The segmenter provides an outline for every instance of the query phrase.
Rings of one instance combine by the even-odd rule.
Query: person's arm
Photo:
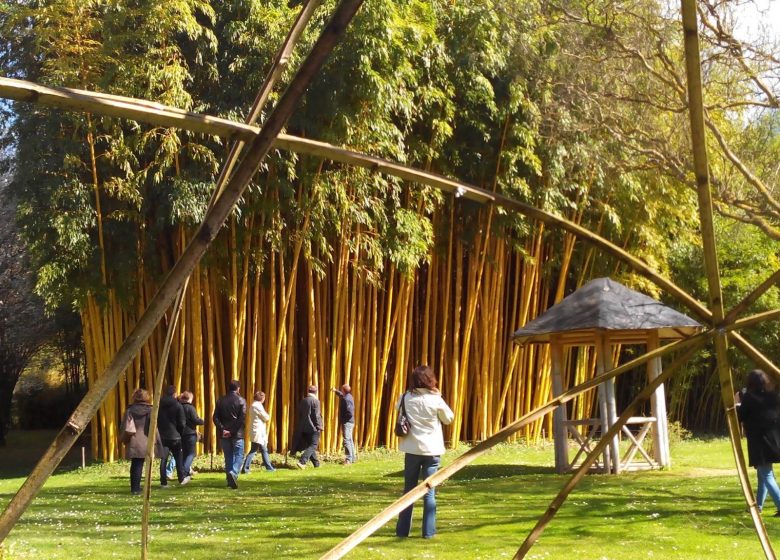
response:
[[[320,432],[324,431],[323,419],[320,410],[320,405],[319,400],[315,400],[312,407],[312,422],[315,428]]]
[[[200,426],[205,424],[205,420],[199,417],[197,411],[194,406],[190,406],[192,423],[196,426]]]
[[[222,422],[221,422],[219,413],[220,403],[218,402],[212,417],[213,423],[214,421],[215,426],[219,432],[225,432]]]
[[[344,394],[339,390],[337,388],[333,388],[331,389],[339,398],[343,398]]]
[[[184,429],[186,426],[186,418],[184,409],[183,405],[179,404],[179,407],[176,414],[176,426],[179,434],[183,433]]]
[[[350,399],[346,399],[345,401],[346,405],[346,409],[350,418],[354,419],[355,406],[354,399],[352,398]]]
[[[439,407],[437,413],[438,417],[442,424],[449,425],[454,419],[454,413],[443,399],[441,397]]]
[[[259,409],[259,414],[258,414],[260,418],[263,422],[269,422],[270,420],[270,414],[267,412],[262,404],[260,404]]]

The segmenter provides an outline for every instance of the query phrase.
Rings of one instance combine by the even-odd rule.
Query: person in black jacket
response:
[[[747,441],[749,465],[756,468],[758,481],[756,496],[757,509],[761,512],[768,492],[778,510],[774,517],[780,517],[780,491],[773,472],[773,463],[780,462],[780,398],[774,389],[766,373],[761,370],[753,370],[747,376],[746,389],[736,395],[738,418],[742,422]]]
[[[200,418],[195,408],[192,403],[193,399],[193,393],[189,391],[185,391],[178,396],[184,410],[185,420],[185,425],[181,438],[182,442],[183,468],[184,472],[191,476],[193,475],[192,466],[196,451],[196,446],[198,439],[198,435],[197,426],[204,426],[204,420]]]
[[[160,467],[160,478],[162,488],[168,488],[168,482],[166,468],[169,454],[173,454],[176,466],[178,480],[181,485],[189,483],[191,479],[183,467],[183,459],[181,435],[185,426],[185,416],[182,406],[175,396],[177,391],[173,385],[167,387],[163,396],[160,401],[160,407],[158,417],[158,426],[164,449]]]
[[[226,477],[228,486],[233,489],[238,489],[237,479],[244,459],[244,425],[246,413],[246,400],[239,395],[240,389],[240,384],[236,379],[229,382],[227,394],[218,400],[213,416],[213,420],[220,438],[224,456]]]
[[[295,444],[296,450],[302,449],[303,453],[298,461],[294,463],[295,467],[301,469],[306,467],[309,459],[315,468],[320,466],[317,450],[320,438],[320,434],[323,430],[323,421],[320,409],[320,402],[317,397],[318,389],[316,385],[310,385],[307,390],[307,395],[298,404],[296,412],[297,422],[296,434],[298,442]]]
[[[332,391],[340,398],[339,407],[339,423],[341,427],[343,439],[343,443],[346,457],[344,463],[351,464],[355,462],[356,458],[353,438],[355,421],[354,419],[355,405],[350,385],[344,384],[340,390],[332,387]]]

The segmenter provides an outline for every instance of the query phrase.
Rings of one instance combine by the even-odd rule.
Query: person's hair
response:
[[[231,380],[228,385],[229,391],[234,392],[238,391],[240,388],[240,384],[238,380]]]
[[[254,400],[257,401],[263,401],[265,397],[265,393],[261,391],[258,391],[254,393]]]
[[[183,391],[179,396],[180,401],[188,403],[192,403],[193,399],[193,393],[189,391]]]
[[[409,380],[409,389],[411,390],[424,388],[422,389],[437,390],[437,379],[431,367],[427,365],[420,365],[415,368],[412,373]]]
[[[760,393],[770,391],[773,389],[772,383],[766,373],[758,368],[748,373],[746,380],[746,387],[749,393]]]
[[[350,385],[346,384],[345,384],[341,386],[341,391],[343,394],[347,394],[351,393],[351,389]]]
[[[317,393],[318,391],[318,389],[316,385],[309,385],[307,389],[307,393],[312,394]]]
[[[149,404],[151,401],[149,392],[145,389],[139,388],[133,392],[132,397],[132,401],[135,405],[135,403],[144,403]]]
[[[165,390],[165,394],[169,396],[172,396],[176,394],[176,389],[174,385],[169,385]]]

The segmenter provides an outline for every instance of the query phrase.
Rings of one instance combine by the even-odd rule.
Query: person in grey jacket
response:
[[[120,436],[125,444],[125,457],[131,461],[130,472],[130,489],[132,495],[142,495],[141,483],[147,448],[152,408],[149,392],[141,388],[137,388],[131,397],[132,403],[127,409],[121,421]],[[162,446],[158,430],[155,440],[155,457],[160,457],[162,453]],[[125,428],[129,425],[128,417],[132,417],[132,426],[135,431],[125,433]]]
[[[317,396],[318,390],[317,385],[310,385],[307,389],[307,395],[298,403],[296,411],[297,423],[296,431],[298,440],[294,447],[303,450],[300,459],[294,463],[295,467],[301,469],[306,467],[309,459],[315,468],[321,466],[317,452],[321,433],[324,429],[319,400]]]
[[[158,428],[165,448],[160,466],[160,473],[161,487],[168,488],[167,469],[168,454],[172,454],[175,461],[178,480],[181,485],[189,483],[191,479],[183,466],[183,459],[181,435],[185,427],[185,417],[182,405],[176,398],[176,388],[171,385],[166,388],[163,396],[160,401],[160,409],[158,415]]]

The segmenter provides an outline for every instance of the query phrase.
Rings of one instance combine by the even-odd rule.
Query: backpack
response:
[[[137,431],[134,419],[132,415],[128,412],[125,417],[120,433],[120,441],[127,446]]]

